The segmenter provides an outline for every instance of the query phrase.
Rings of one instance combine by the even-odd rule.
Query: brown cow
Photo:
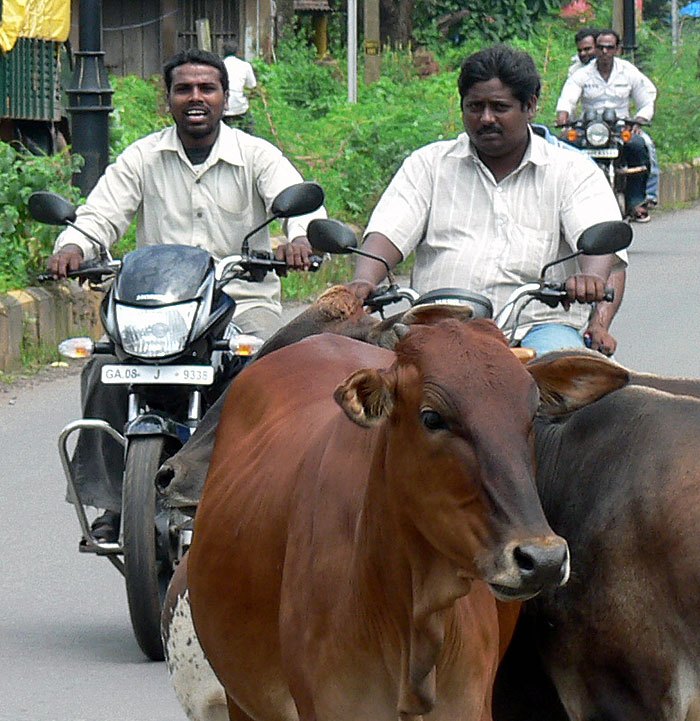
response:
[[[535,377],[544,403],[557,412],[577,407],[625,384],[628,375],[609,363],[583,357],[567,364],[573,375],[562,374],[557,361],[527,372],[511,353],[501,333],[489,321],[445,321],[434,326],[415,326],[392,352],[338,336],[316,336],[259,359],[234,380],[219,426],[217,442],[197,516],[189,563],[189,585],[195,628],[208,658],[227,692],[230,719],[341,721],[364,718],[380,721],[429,714],[429,719],[490,719],[490,691],[498,660],[499,639],[495,598],[523,599],[565,580],[568,570],[566,543],[549,530],[534,490],[530,430],[538,402]]]

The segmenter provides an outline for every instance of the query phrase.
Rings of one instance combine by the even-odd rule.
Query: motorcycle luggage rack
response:
[[[90,527],[85,510],[77,488],[73,474],[73,469],[68,454],[67,445],[68,439],[76,430],[99,430],[107,433],[124,448],[127,440],[107,422],[100,419],[81,419],[67,424],[60,433],[58,440],[58,446],[59,454],[67,482],[69,497],[75,509],[82,532],[82,537],[79,543],[79,551],[85,553],[93,553],[105,557],[124,575],[124,562],[117,556],[122,553],[122,547],[120,543],[102,543],[95,541],[90,532]]]

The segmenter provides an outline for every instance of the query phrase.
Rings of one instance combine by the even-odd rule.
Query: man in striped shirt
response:
[[[559,148],[534,134],[530,128],[540,91],[540,78],[531,56],[500,44],[473,54],[464,62],[458,82],[465,132],[453,140],[435,142],[414,152],[406,159],[381,198],[368,223],[363,248],[386,259],[392,267],[415,251],[412,286],[421,293],[441,287],[463,287],[486,295],[498,311],[515,288],[538,277],[543,265],[573,252],[581,232],[598,222],[621,219],[616,200],[602,172],[585,156]],[[584,256],[557,265],[548,272],[548,279],[565,281],[571,306],[553,308],[534,302],[526,306],[520,315],[514,338],[540,353],[562,348],[583,347],[583,332],[590,334],[592,346],[612,354],[615,342],[608,330],[621,298],[612,303],[602,302],[609,271],[626,267],[625,252],[616,255]],[[370,258],[359,257],[351,289],[364,300],[385,276],[385,266]],[[574,304],[597,303],[591,316],[589,305]]]

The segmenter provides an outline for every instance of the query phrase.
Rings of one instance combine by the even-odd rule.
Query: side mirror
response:
[[[303,182],[288,187],[277,195],[273,201],[271,211],[275,218],[300,216],[312,212],[320,207],[324,201],[324,192],[321,186],[314,182]]]
[[[577,242],[577,248],[585,255],[606,255],[626,248],[630,245],[633,235],[631,227],[622,221],[606,221],[594,225],[584,230]]]
[[[29,211],[32,217],[39,222],[54,225],[67,225],[75,221],[76,215],[75,207],[65,198],[59,194],[47,191],[37,191],[32,194],[29,199],[28,204]]]
[[[354,232],[346,223],[333,219],[314,219],[309,224],[307,230],[307,237],[312,247],[320,251],[335,254],[350,254],[357,246],[357,239]]]

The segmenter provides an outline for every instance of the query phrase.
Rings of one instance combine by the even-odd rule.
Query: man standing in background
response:
[[[231,127],[236,127],[248,133],[252,133],[254,126],[253,120],[249,113],[249,102],[245,92],[246,87],[250,89],[257,87],[255,75],[251,64],[237,57],[238,49],[238,43],[234,40],[230,40],[223,44],[224,62],[228,74],[229,86],[229,92],[228,105],[224,113],[224,122]]]

